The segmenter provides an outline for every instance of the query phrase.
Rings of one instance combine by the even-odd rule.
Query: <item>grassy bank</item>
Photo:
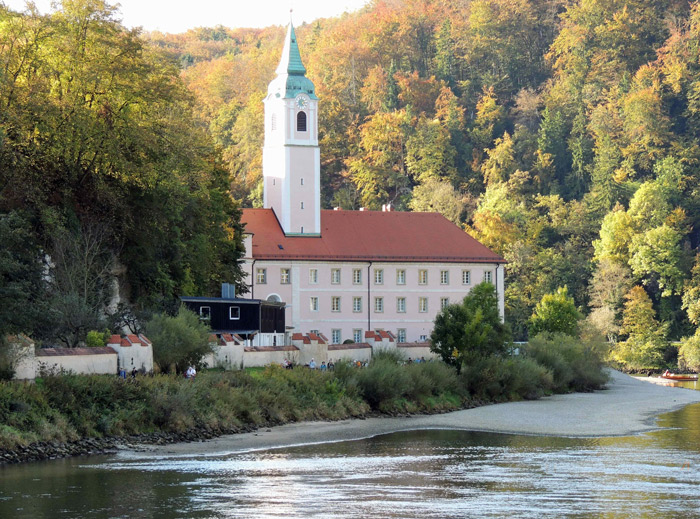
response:
[[[448,411],[489,402],[534,398],[553,392],[594,388],[604,383],[597,361],[584,370],[574,368],[583,361],[580,355],[570,352],[564,355],[549,351],[550,345],[543,345],[537,357],[489,358],[460,372],[440,362],[404,365],[396,354],[378,354],[367,367],[361,369],[339,362],[332,373],[302,368],[287,371],[274,365],[259,371],[203,372],[193,381],[171,375],[145,376],[127,380],[106,376],[57,376],[44,378],[33,384],[14,382],[0,383],[0,448],[11,449],[37,442],[63,442],[81,439],[133,435],[155,432],[179,433],[198,428],[225,431],[234,429],[310,420],[333,420],[365,416],[371,413],[391,414]],[[582,381],[582,372],[587,372],[591,380]],[[576,384],[570,374],[579,373]]]

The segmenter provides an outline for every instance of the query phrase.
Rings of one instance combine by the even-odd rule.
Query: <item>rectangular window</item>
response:
[[[314,312],[319,310],[319,301],[318,297],[313,296],[315,297],[310,297],[310,310]]]
[[[266,284],[266,268],[259,268],[257,269],[256,280],[257,284]]]
[[[338,296],[333,296],[331,300],[331,311],[336,312],[340,312],[341,308],[341,298]]]
[[[406,342],[406,329],[398,329],[397,332],[397,342],[402,343]]]
[[[469,285],[471,282],[471,278],[470,271],[468,270],[463,270],[462,273],[462,283],[465,285]]]
[[[428,298],[426,297],[420,297],[419,300],[419,312],[424,313],[428,312]]]
[[[331,342],[334,344],[340,344],[342,341],[341,334],[341,330],[339,329],[332,329],[331,334]]]
[[[378,285],[382,285],[383,283],[383,269],[375,269],[374,272],[375,284]]]
[[[362,329],[353,329],[353,339],[355,343],[359,343],[363,342],[362,331]]]
[[[302,200],[300,203],[300,209],[302,209],[303,211],[304,207],[304,203]]]
[[[399,285],[405,285],[406,283],[406,271],[403,269],[397,269],[396,274],[396,284]]]
[[[427,335],[420,335],[420,342],[427,342]]]
[[[398,313],[405,313],[406,311],[406,298],[404,297],[398,297],[396,301],[397,301],[396,309]]]
[[[362,270],[360,269],[353,269],[353,284],[356,285],[360,285],[362,282]]]
[[[229,314],[230,320],[239,320],[240,318],[240,307],[236,306],[230,306],[229,309]]]
[[[375,297],[374,304],[374,309],[375,313],[383,313],[383,297]]]
[[[303,187],[304,183],[304,179],[302,176],[300,179],[300,185],[302,185]]]
[[[440,275],[440,283],[443,285],[448,285],[449,283],[449,271],[445,270],[441,270]]]
[[[331,283],[334,284],[340,284],[341,280],[341,270],[335,268],[331,270]]]
[[[420,269],[418,273],[418,283],[421,285],[426,285],[428,282],[428,270],[424,270]]]
[[[450,298],[444,297],[442,298],[441,299],[441,309],[445,309],[450,304],[449,299]]]
[[[208,306],[201,306],[199,310],[200,319],[203,320],[207,320],[211,318],[211,308]]]
[[[362,312],[362,298],[360,297],[353,297],[353,312],[357,313]]]
[[[312,334],[319,335],[319,330],[315,329],[313,329],[308,331],[310,332],[308,333]]]
[[[485,282],[492,283],[492,271],[485,271],[484,274],[484,280]]]
[[[318,270],[316,269],[309,269],[309,284],[317,284],[318,282]]]
[[[284,268],[280,269],[280,283],[283,284],[289,284],[290,282],[290,269],[288,268]]]

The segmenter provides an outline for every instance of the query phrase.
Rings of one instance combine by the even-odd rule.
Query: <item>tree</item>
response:
[[[210,332],[206,324],[199,320],[199,316],[181,306],[176,316],[157,314],[145,325],[145,332],[153,344],[154,360],[162,371],[167,371],[174,367],[177,373],[183,373],[191,364],[199,369],[204,356],[213,350],[209,342]]]
[[[693,336],[684,338],[681,340],[681,344],[678,351],[678,355],[679,367],[684,370],[691,370],[696,372],[700,371],[700,333],[696,332]]]
[[[75,347],[85,340],[89,330],[104,329],[104,314],[111,292],[113,280],[113,257],[107,246],[107,230],[97,227],[90,227],[73,231],[63,229],[54,238],[50,254],[50,264],[48,284],[47,311],[40,331],[42,337],[48,340],[57,339],[67,347]]]
[[[418,212],[438,212],[454,223],[459,224],[461,215],[464,209],[464,203],[459,195],[448,181],[443,181],[435,179],[428,179],[427,181],[414,188],[412,193],[412,197],[409,203],[410,210]]]
[[[685,261],[685,255],[682,245],[682,235],[675,229],[665,224],[634,237],[630,249],[631,257],[629,263],[636,278],[644,280],[646,284],[650,281],[657,282],[663,296],[668,296],[680,292],[685,276],[683,265]]]
[[[568,293],[568,287],[558,288],[556,292],[544,295],[541,300],[537,305],[533,314],[530,320],[530,336],[533,337],[541,333],[548,333],[550,334],[561,333],[572,336],[578,336],[578,323],[582,316],[576,307],[573,299]]]
[[[656,313],[653,308],[651,300],[644,289],[639,286],[634,286],[625,297],[626,301],[624,306],[621,333],[627,336],[626,340],[617,344],[612,353],[614,359],[620,362],[626,367],[633,370],[652,369],[658,369],[661,365],[663,358],[662,352],[666,344],[665,338],[666,326],[659,323],[656,318]]]
[[[39,249],[29,223],[22,214],[15,211],[0,215],[0,380],[10,379],[14,376],[16,364],[23,357],[23,349],[15,346],[11,336],[23,333],[27,334],[32,332],[41,316],[43,293],[42,273],[44,267]]]
[[[504,354],[511,337],[509,329],[501,319],[498,307],[498,299],[495,287],[491,283],[483,282],[473,288],[460,304],[449,305],[436,316],[431,337],[431,350],[441,356],[443,361],[461,370],[463,363],[471,363],[490,356]]]

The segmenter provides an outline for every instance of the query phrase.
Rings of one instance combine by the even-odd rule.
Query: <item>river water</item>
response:
[[[0,468],[0,518],[111,518],[115,517],[216,518],[375,517],[379,518],[550,517],[610,518],[637,517],[671,518],[700,516],[700,403],[659,417],[663,430],[638,436],[584,439],[450,431],[420,431],[397,433],[362,440],[240,453],[224,456],[154,457],[130,454],[69,459]]]

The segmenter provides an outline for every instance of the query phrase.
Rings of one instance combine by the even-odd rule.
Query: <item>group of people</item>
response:
[[[406,364],[419,363],[423,363],[427,362],[425,358],[424,357],[413,359],[410,356],[406,362]]]
[[[184,375],[186,379],[193,380],[196,376],[197,372],[194,366],[190,365],[186,370]]]
[[[120,367],[118,373],[118,377],[125,380],[127,379],[127,371],[125,367]],[[134,367],[131,372],[131,379],[135,378],[138,372],[138,370]]]
[[[333,370],[334,370],[335,366],[332,359],[329,359],[328,363],[327,364],[324,360],[319,367],[316,363],[314,358],[312,358],[307,366],[311,369],[318,369],[322,371]]]

